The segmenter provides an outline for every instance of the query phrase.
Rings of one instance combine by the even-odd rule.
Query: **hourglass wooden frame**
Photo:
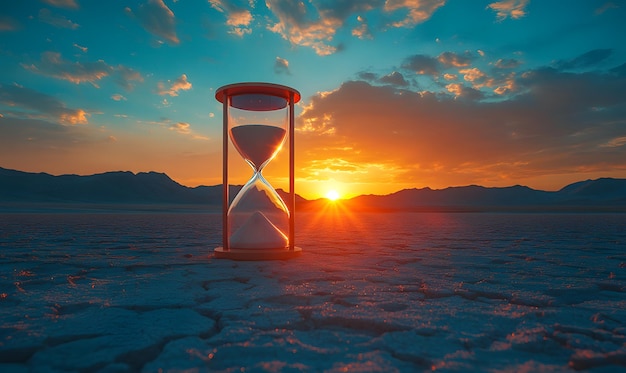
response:
[[[222,221],[223,225],[222,246],[214,249],[215,258],[223,258],[237,260],[281,260],[295,257],[301,255],[301,248],[295,246],[294,224],[295,220],[295,192],[294,169],[295,158],[294,151],[294,105],[300,100],[301,96],[297,90],[286,86],[270,83],[249,82],[232,84],[220,87],[216,92],[215,99],[222,103],[223,110],[223,168]],[[286,203],[289,217],[288,224],[287,245],[283,248],[244,248],[232,247],[229,217],[229,210],[235,201],[230,201],[229,194],[229,145],[232,141],[229,134],[231,116],[229,111],[231,110],[232,98],[241,95],[256,95],[273,97],[286,100],[287,105],[280,108],[261,108],[257,109],[248,107],[243,110],[250,111],[269,111],[287,108],[288,116],[286,132],[289,155],[289,191]]]

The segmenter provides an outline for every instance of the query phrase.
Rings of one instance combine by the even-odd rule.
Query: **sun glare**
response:
[[[332,201],[339,199],[339,193],[335,190],[331,190],[326,193],[326,198]]]

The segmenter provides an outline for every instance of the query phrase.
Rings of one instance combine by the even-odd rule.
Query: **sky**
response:
[[[0,167],[31,172],[86,175],[110,171],[163,172],[184,186],[215,185],[222,183],[222,111],[214,92],[223,85],[241,82],[265,82],[288,85],[303,95],[295,110],[296,192],[307,198],[318,198],[335,189],[343,198],[364,194],[386,194],[407,188],[442,188],[475,184],[492,187],[522,184],[536,189],[557,190],[571,182],[602,177],[626,178],[626,45],[619,37],[626,34],[626,1],[505,0],[501,1],[427,0],[153,0],[135,1],[39,0],[0,0]],[[287,187],[284,150],[263,172],[274,187]],[[243,184],[252,173],[242,160],[235,160],[231,183]]]

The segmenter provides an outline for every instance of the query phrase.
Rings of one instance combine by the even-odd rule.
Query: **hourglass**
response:
[[[294,180],[294,104],[300,100],[300,92],[287,86],[267,83],[237,83],[218,88],[215,98],[223,104],[223,196],[222,213],[223,229],[222,246],[214,250],[215,258],[225,258],[237,260],[257,260],[288,259],[301,254],[301,249],[294,246],[294,211],[295,203]],[[288,138],[289,162],[289,191],[286,203],[266,179],[262,172],[265,168],[280,151]],[[252,176],[244,185],[231,202],[229,196],[229,140],[246,163],[252,168]]]

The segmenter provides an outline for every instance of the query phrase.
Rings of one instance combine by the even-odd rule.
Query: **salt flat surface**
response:
[[[618,214],[445,214],[427,213],[351,214],[332,209],[319,214],[298,214],[296,237],[304,255],[291,261],[243,262],[213,259],[210,254],[221,238],[220,214],[0,214],[0,372],[94,371],[98,372],[217,371],[289,372],[342,371],[480,371],[501,372],[626,371],[626,216]]]

